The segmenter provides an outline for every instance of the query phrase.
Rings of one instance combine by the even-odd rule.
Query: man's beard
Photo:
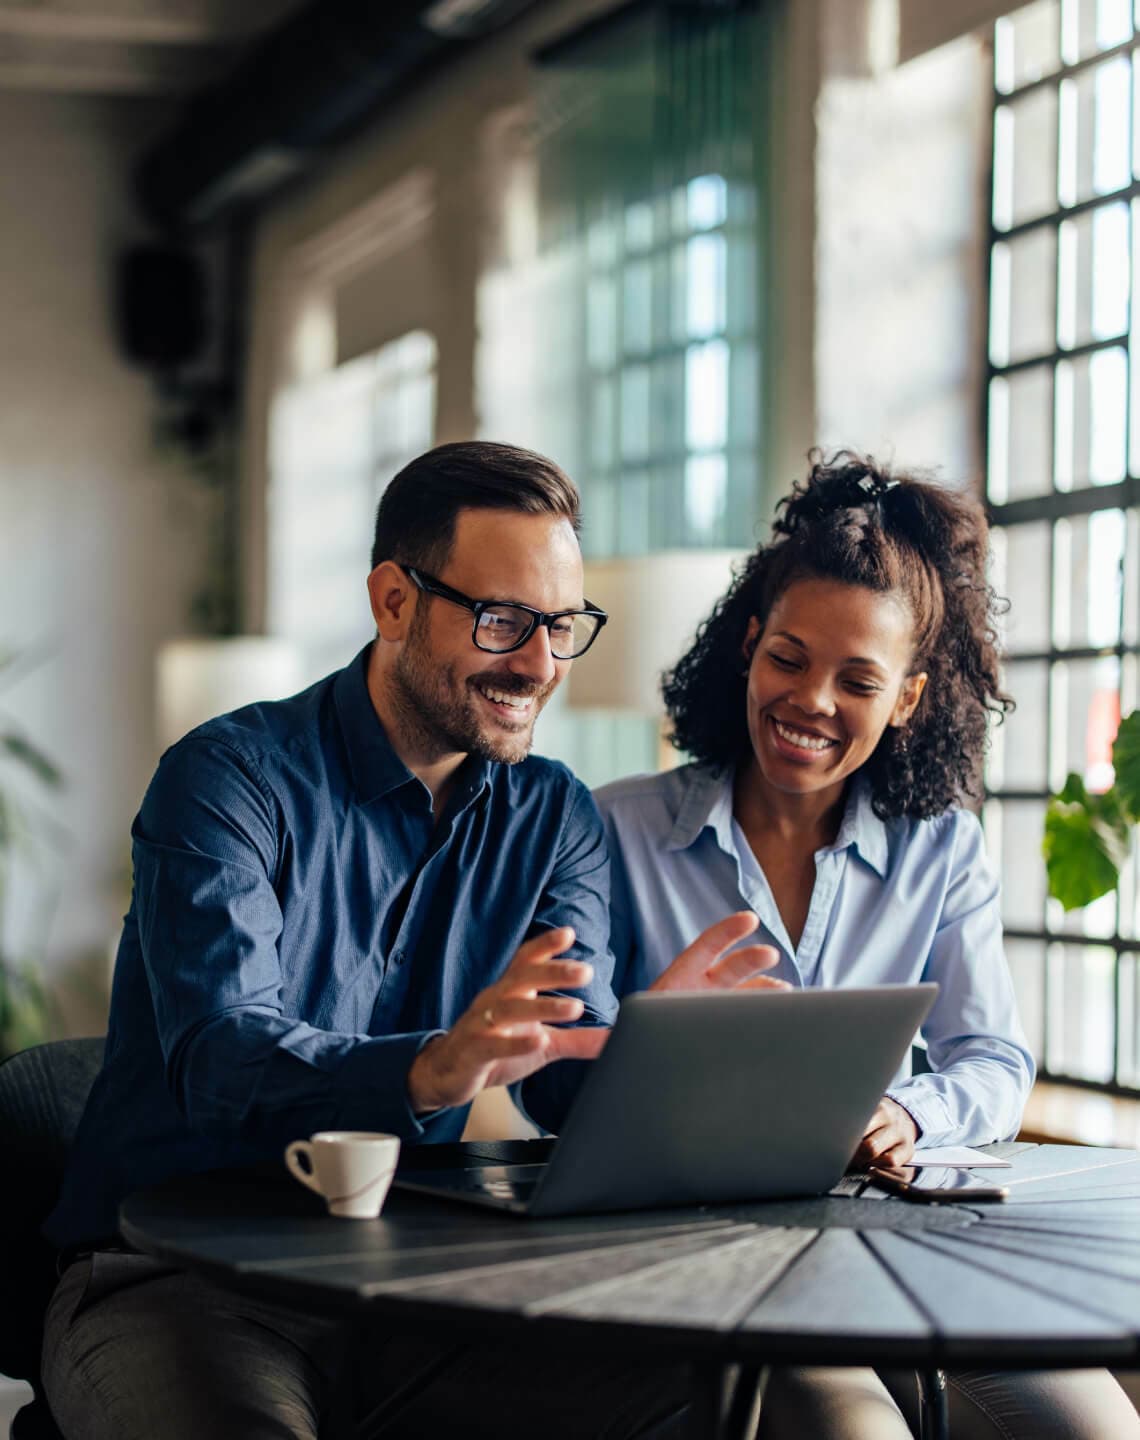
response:
[[[490,761],[513,764],[524,760],[532,747],[534,721],[556,686],[554,680],[544,687],[509,673],[490,670],[470,675],[465,683],[458,682],[453,665],[444,665],[433,657],[426,640],[426,626],[417,612],[405,644],[395,662],[391,695],[400,728],[407,739],[437,757],[462,752]],[[515,731],[494,728],[491,720],[480,715],[473,687],[481,683],[502,693],[535,697],[534,710],[526,727]]]

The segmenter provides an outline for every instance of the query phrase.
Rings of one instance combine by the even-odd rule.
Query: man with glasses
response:
[[[589,793],[561,764],[529,756],[535,719],[574,659],[584,656],[607,618],[583,597],[576,489],[552,462],[508,446],[476,443],[443,446],[412,462],[391,482],[379,506],[368,586],[376,637],[346,668],[290,700],[254,705],[201,726],[164,755],[133,827],[134,892],[118,953],[105,1062],[81,1124],[60,1203],[47,1228],[64,1261],[45,1329],[44,1380],[53,1413],[66,1438],[315,1437],[336,1384],[342,1341],[334,1323],[244,1298],[121,1247],[116,1207],[128,1192],[183,1174],[280,1156],[287,1142],[323,1128],[390,1131],[410,1142],[458,1140],[471,1099],[485,1087],[520,1082],[523,1104],[547,1128],[558,1129],[582,1069],[549,1061],[595,1057],[616,1011],[608,946],[608,869],[601,823]],[[370,1384],[385,1434],[435,1436],[459,1414],[465,1435],[532,1436],[539,1422],[548,1436],[670,1434],[686,1396],[678,1376],[615,1363],[589,1367],[551,1352],[504,1354],[380,1334]],[[741,984],[776,958],[765,946],[726,951],[754,927],[738,915],[709,930],[662,976],[661,987]]]

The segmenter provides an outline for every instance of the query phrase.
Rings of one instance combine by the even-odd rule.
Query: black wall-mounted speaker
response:
[[[193,363],[202,353],[207,337],[206,279],[202,263],[188,250],[166,245],[137,245],[123,252],[117,261],[115,280],[115,320],[119,343],[127,359],[138,366],[159,370],[173,370]]]

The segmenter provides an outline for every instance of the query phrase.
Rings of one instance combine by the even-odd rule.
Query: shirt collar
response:
[[[734,770],[730,767],[724,769],[704,766],[690,766],[683,773],[685,785],[673,825],[665,842],[665,848],[672,851],[688,848],[706,827],[713,829],[720,846],[727,851],[732,852],[732,786]]]
[[[396,753],[373,706],[367,685],[367,669],[371,648],[368,644],[334,679],[334,701],[347,755],[349,769],[357,795],[362,803],[369,803],[411,781],[422,785]],[[491,763],[468,756],[462,769],[462,785],[455,790],[455,803],[458,809],[475,799],[490,783]]]
[[[712,829],[721,848],[728,853],[734,853],[732,804],[734,769],[691,766],[685,772],[685,786],[675,820],[665,843],[666,850],[688,849],[706,827]],[[828,850],[838,852],[850,846],[883,878],[887,874],[888,844],[885,823],[873,812],[869,782],[859,775],[850,787],[844,813],[835,842]]]
[[[850,787],[844,814],[836,840],[830,850],[837,852],[849,846],[853,847],[864,861],[882,878],[886,876],[888,865],[888,840],[885,822],[876,815],[872,806],[871,787],[864,777],[857,776]]]

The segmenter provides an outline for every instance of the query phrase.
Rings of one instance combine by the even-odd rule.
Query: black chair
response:
[[[4,1158],[5,1182],[0,1188],[0,1271],[6,1278],[0,1314],[0,1372],[32,1384],[36,1398],[17,1413],[10,1430],[10,1440],[59,1440],[59,1434],[41,1393],[40,1352],[45,1311],[56,1282],[56,1253],[39,1231],[57,1199],[68,1151],[95,1078],[102,1065],[104,1041],[101,1037],[52,1042],[26,1050],[0,1063],[0,1147]]]

